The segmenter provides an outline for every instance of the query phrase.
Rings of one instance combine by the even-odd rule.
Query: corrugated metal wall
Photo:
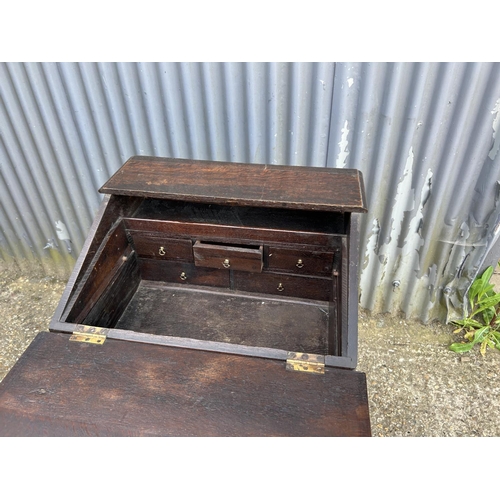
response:
[[[370,211],[364,222],[361,241],[362,267],[360,287],[362,307],[377,311],[402,311],[425,320],[461,316],[463,300],[471,280],[486,263],[484,259],[488,251],[495,247],[499,223],[498,186],[500,164],[498,127],[500,120],[500,65],[483,63],[457,64],[338,64],[336,71],[328,165],[356,167],[363,171]]]
[[[500,65],[483,63],[424,64],[350,63],[0,63],[0,257],[26,271],[68,277],[100,201],[97,189],[131,156],[137,154],[216,160],[357,168],[364,174],[370,212],[362,218],[360,305],[371,310],[400,312],[426,320],[460,314],[462,300],[471,279],[496,253],[496,229],[499,221],[498,194],[500,99]]]

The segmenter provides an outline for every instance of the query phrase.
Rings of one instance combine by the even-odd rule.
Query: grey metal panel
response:
[[[454,318],[461,315],[464,298],[471,280],[488,263],[485,259],[496,238],[493,230],[500,221],[497,184],[500,165],[498,151],[494,148],[500,98],[500,65],[483,63],[375,63],[361,64],[337,64],[335,79],[328,166],[360,168],[364,174],[369,210],[368,216],[362,219],[360,301],[362,307],[378,312],[400,312],[425,320]]]
[[[370,213],[360,219],[360,305],[369,310],[399,312],[426,320],[459,316],[470,281],[500,254],[499,178],[500,160],[500,65],[496,63],[236,63],[1,63],[0,68],[0,256],[3,261],[48,274],[68,275],[80,250],[101,198],[96,190],[133,154],[262,163],[359,168],[364,175]]]
[[[0,63],[0,255],[4,261],[15,262],[25,270],[39,270],[46,274],[68,275],[81,248],[101,198],[97,189],[132,155],[153,155],[185,158],[321,166],[325,165],[331,107],[334,63]]]

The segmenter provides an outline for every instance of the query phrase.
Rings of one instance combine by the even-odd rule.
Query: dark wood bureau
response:
[[[125,345],[135,347],[138,358],[151,356],[164,391],[189,402],[194,396],[186,381],[185,393],[178,385],[188,371],[204,385],[211,376],[218,380],[212,403],[216,408],[232,383],[233,408],[224,407],[228,425],[215,431],[202,416],[184,430],[156,422],[154,435],[370,435],[365,376],[354,371],[357,360],[357,309],[358,217],[366,208],[361,174],[356,170],[229,163],[133,156],[101,189],[104,200],[50,326],[55,344],[69,356],[101,356],[110,349],[120,358]],[[260,426],[248,423],[246,433],[242,422],[244,405],[259,406],[260,399],[276,400],[272,412],[278,414],[286,405],[280,391],[295,391],[288,404],[298,404],[296,414],[279,433],[274,425]],[[137,368],[115,359],[116,369],[129,371],[127,377],[132,405],[145,375]],[[311,418],[309,406],[302,415],[297,397],[303,390],[302,398],[317,406],[318,415],[324,413],[325,424],[318,428],[313,417],[307,426],[298,420]],[[115,434],[144,435],[138,413],[126,428]],[[267,371],[280,388],[265,387],[252,370]],[[338,390],[344,399],[328,419],[328,397],[335,401]],[[161,370],[162,363],[180,363],[174,377],[171,370]],[[104,435],[113,434],[113,427],[104,417],[92,416],[106,422]],[[117,405],[125,405],[127,387],[119,387],[122,395]],[[39,341],[39,349],[50,341],[50,332]],[[167,400],[162,407],[167,413],[174,411]],[[268,419],[257,408],[253,417]],[[188,407],[178,407],[179,415],[190,412]],[[122,386],[124,373],[116,376]],[[227,376],[239,378],[229,384]],[[346,426],[345,419],[355,419]]]

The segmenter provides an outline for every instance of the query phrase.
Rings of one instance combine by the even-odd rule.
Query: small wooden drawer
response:
[[[333,292],[333,280],[326,278],[313,278],[276,273],[264,272],[258,275],[254,275],[244,272],[234,272],[233,277],[233,283],[234,289],[244,291],[285,296],[290,296],[309,299],[329,301]]]
[[[260,273],[263,266],[263,246],[235,246],[225,245],[196,241],[193,247],[194,261],[196,266],[213,268],[218,269],[227,269]]]
[[[295,274],[331,276],[332,272],[334,253],[332,252],[303,250],[277,247],[269,247],[267,255],[267,269],[274,271],[286,272]]]
[[[143,257],[166,260],[176,260],[189,262],[193,262],[192,240],[188,239],[174,239],[166,237],[160,233],[142,232],[130,231],[129,234],[131,236],[135,250],[139,257]]]
[[[140,259],[139,262],[141,272],[141,276],[143,280],[159,281],[173,283],[222,287],[229,288],[230,284],[229,271],[206,268],[197,268],[194,264],[190,263],[161,261],[150,259]]]

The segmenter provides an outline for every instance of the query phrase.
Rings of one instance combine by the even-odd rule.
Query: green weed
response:
[[[481,277],[476,278],[471,286],[468,294],[470,309],[470,314],[462,320],[456,320],[451,322],[460,327],[454,333],[463,333],[464,341],[450,345],[450,349],[458,353],[469,352],[476,344],[480,344],[480,353],[485,356],[487,347],[500,350],[500,293],[495,293],[494,286],[489,282],[493,273],[493,267],[491,266],[484,271]]]

